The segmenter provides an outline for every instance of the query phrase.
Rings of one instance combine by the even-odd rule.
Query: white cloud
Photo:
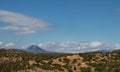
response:
[[[3,45],[3,42],[0,41],[0,46]]]
[[[14,46],[16,46],[13,42],[9,42],[5,43],[2,41],[0,41],[0,48],[12,48],[10,47],[15,48],[17,48]]]
[[[49,25],[51,25],[46,22],[39,19],[30,17],[22,14],[8,11],[4,10],[0,10],[0,21],[2,22],[4,22],[10,25],[4,27],[0,27],[0,30],[10,30],[15,31],[16,34],[25,34],[34,33],[38,31],[47,30],[49,29]]]
[[[25,49],[32,45],[35,45],[32,43],[30,44],[25,44],[20,46],[20,49]]]
[[[97,41],[93,42],[90,43],[91,47],[97,47],[102,45],[102,43]]]
[[[120,44],[116,44],[115,47],[116,49],[120,49]]]
[[[35,31],[28,28],[22,28],[15,26],[8,26],[0,28],[0,30],[8,30],[17,31],[16,34],[24,34],[35,33]]]
[[[54,42],[44,43],[38,44],[40,47],[46,50],[58,52],[66,52],[73,53],[86,52],[100,50],[111,50],[120,49],[120,44],[110,44],[96,41],[92,42],[86,42],[82,43],[76,42]]]
[[[9,48],[14,46],[15,44],[12,42],[10,42],[6,44],[5,43],[4,47],[8,47]]]

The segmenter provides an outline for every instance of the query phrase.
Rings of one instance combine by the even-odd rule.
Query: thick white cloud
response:
[[[38,44],[40,47],[46,50],[58,52],[66,52],[73,53],[86,52],[100,50],[111,50],[120,49],[120,44],[110,44],[96,41],[92,42],[86,42],[82,43],[76,42],[54,42],[44,43]]]
[[[48,30],[50,24],[49,24],[46,22],[39,19],[30,17],[22,14],[8,11],[4,10],[0,10],[0,21],[3,22],[7,23],[8,25],[9,26],[1,27],[0,26],[0,30],[11,30],[16,32],[16,34],[25,34],[34,33],[38,31],[44,30]]]
[[[6,44],[5,43],[4,47],[8,47],[9,48],[14,46],[15,44],[12,42],[10,42]]]

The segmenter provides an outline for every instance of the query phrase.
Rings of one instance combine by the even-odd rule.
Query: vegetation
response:
[[[68,54],[52,53],[36,53],[26,52],[21,50],[5,49],[0,49],[0,72],[34,72],[32,71],[39,72],[49,72],[47,71],[56,72],[120,72],[120,50],[117,50],[110,53],[108,51],[107,53],[95,52],[82,53],[76,54]]]

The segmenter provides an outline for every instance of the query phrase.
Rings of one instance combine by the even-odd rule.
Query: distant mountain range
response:
[[[29,47],[25,49],[25,51],[37,53],[52,53],[54,52],[47,51],[43,49],[36,45],[33,45],[29,46]],[[100,52],[104,53],[108,52],[112,52],[114,50],[99,50],[96,52]]]
[[[30,46],[25,49],[20,49],[12,48],[10,49],[19,50],[26,51],[36,53],[61,53],[59,52],[54,52],[45,50],[40,47],[36,45],[32,45]],[[115,51],[113,50],[98,50],[94,52],[100,52],[105,53]],[[3,49],[4,49],[4,48],[3,47]]]
[[[112,52],[114,50],[99,50],[96,52],[100,52],[104,53],[108,52]]]

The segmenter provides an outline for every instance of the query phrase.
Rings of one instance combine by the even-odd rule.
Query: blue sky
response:
[[[11,0],[13,1],[7,0],[1,0],[0,3],[0,41],[6,43],[11,43],[20,44],[20,45],[32,43],[35,44],[39,43],[56,42],[65,42],[69,41],[80,42],[91,42],[96,41],[114,44],[120,44],[120,39],[119,41],[120,35],[120,9],[120,1],[118,0],[19,0]],[[10,18],[12,18],[15,20],[10,20]],[[19,22],[19,18],[20,20],[22,22]],[[25,20],[21,20],[24,19],[25,17]],[[12,17],[9,16],[12,15]],[[2,14],[5,13],[4,15]],[[36,22],[31,22],[34,21]]]

